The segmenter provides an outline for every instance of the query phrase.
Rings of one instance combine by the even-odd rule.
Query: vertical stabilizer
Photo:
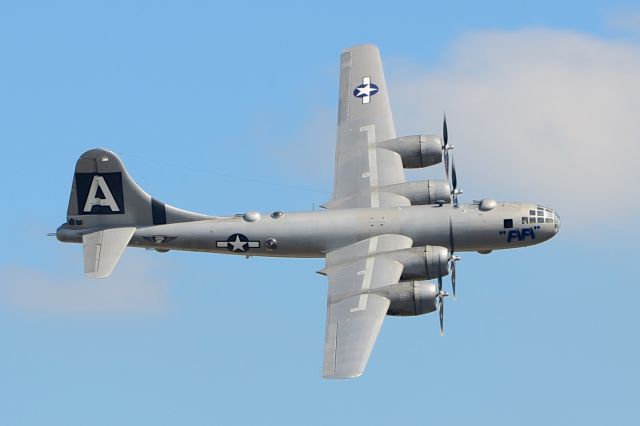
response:
[[[130,176],[119,157],[111,151],[100,149],[92,149],[81,155],[76,164],[67,213],[67,223],[65,227],[69,230],[91,231],[109,228],[130,226],[139,227],[208,219],[209,217],[172,207],[152,197],[141,189]]]

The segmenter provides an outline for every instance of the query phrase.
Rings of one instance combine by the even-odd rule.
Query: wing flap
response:
[[[363,259],[376,254],[397,250],[405,249],[412,247],[413,243],[412,239],[403,235],[391,234],[385,234],[360,241],[328,253],[326,256],[326,271],[341,264],[350,263],[359,259]]]
[[[402,273],[403,265],[391,259],[378,256],[378,254],[411,247],[413,242],[410,238],[399,235],[383,235],[370,238],[328,253],[326,257],[326,267],[321,271],[329,277],[328,305],[323,368],[323,377],[328,378],[347,378],[360,376],[363,372],[389,306],[389,300],[374,292],[378,288],[397,283]]]
[[[124,227],[122,228],[112,228],[83,235],[82,239],[83,243],[83,249],[84,271],[87,276],[91,278],[104,278],[110,275],[115,266],[132,237],[136,229],[135,227]]]
[[[357,303],[358,297],[351,297],[330,305],[329,310],[329,318],[341,318],[340,320],[328,322],[325,340],[325,353],[323,367],[323,377],[336,379],[358,377],[363,373],[390,303],[388,299],[377,295],[369,295],[367,309],[355,312],[350,312],[352,306]]]
[[[363,206],[371,204],[371,198],[377,196],[378,198],[378,204],[381,206],[387,206],[402,207],[411,206],[411,203],[409,199],[401,195],[387,192],[378,192],[377,194],[367,193],[358,194],[338,199],[332,199],[322,205],[323,208],[332,209],[349,208],[355,206]]]

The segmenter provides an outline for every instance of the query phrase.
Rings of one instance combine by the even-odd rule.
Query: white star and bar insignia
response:
[[[217,241],[215,245],[219,248],[226,248],[232,252],[247,252],[251,248],[260,248],[260,241],[250,241],[246,236],[242,234],[237,233],[230,236],[224,241]]]
[[[362,77],[362,84],[358,86],[354,89],[353,95],[356,97],[361,99],[363,104],[368,104],[371,100],[371,96],[373,96],[379,92],[379,87],[375,84],[371,82],[371,77]]]

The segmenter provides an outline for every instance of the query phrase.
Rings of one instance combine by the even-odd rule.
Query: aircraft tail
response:
[[[136,228],[208,219],[210,217],[175,208],[160,202],[143,191],[128,174],[122,162],[115,153],[102,149],[92,149],[81,155],[76,164],[67,213],[67,222],[58,228],[56,235],[61,242],[82,242],[84,251],[85,273],[93,277],[103,277],[108,276],[132,237]]]

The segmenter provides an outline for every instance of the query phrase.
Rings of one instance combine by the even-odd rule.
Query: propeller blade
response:
[[[451,217],[450,219],[449,228],[449,246],[451,254],[452,256],[455,251],[452,224]]]
[[[453,297],[456,298],[456,261],[460,259],[459,257],[454,255],[455,249],[452,221],[450,217],[449,230],[449,238],[450,260],[450,267],[449,265],[450,270],[452,286]]]
[[[448,129],[446,119],[446,114],[444,115],[443,124],[443,163],[445,170],[445,174],[447,182],[449,182],[449,169],[450,171],[449,162],[449,158],[448,135]]]
[[[449,156],[448,151],[445,151],[443,155],[443,162],[445,170],[446,181],[449,182]]]
[[[456,172],[455,161],[453,157],[452,157],[451,161],[452,167],[452,188],[454,192],[457,188],[457,176]]]
[[[455,204],[459,203],[458,202],[458,196],[459,192],[457,189],[457,176],[454,157],[453,159],[453,155],[451,159],[452,171],[452,198]]]
[[[455,300],[456,296],[456,261],[452,259],[451,266],[451,277],[452,289],[453,297]]]
[[[446,119],[446,114],[444,115],[443,126],[443,136],[444,146],[446,147],[448,143],[448,131]]]
[[[439,310],[439,314],[440,332],[441,336],[444,336],[444,323],[443,325],[444,317],[444,304],[442,298],[443,297],[440,297]]]
[[[444,335],[444,298],[448,296],[448,293],[444,291],[440,290],[437,295],[438,307],[439,314],[440,330],[441,335]]]

